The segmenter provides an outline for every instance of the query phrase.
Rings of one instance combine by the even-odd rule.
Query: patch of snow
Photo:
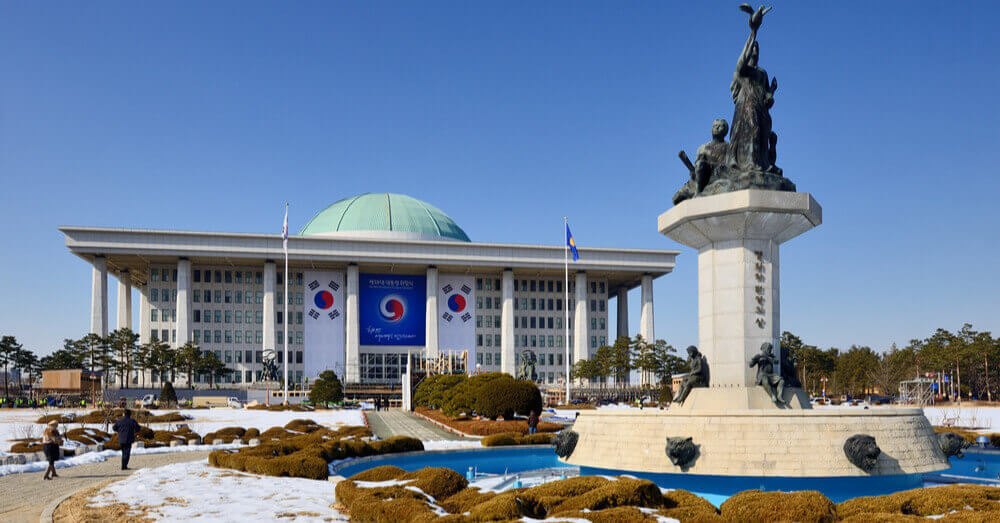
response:
[[[358,487],[365,488],[374,488],[396,486],[402,486],[415,480],[411,479],[407,480],[391,479],[393,480],[377,481],[355,481],[355,483]]]
[[[672,518],[666,517],[661,515],[655,514],[656,510],[655,509],[640,507],[636,507],[639,511],[653,517],[657,519],[657,523],[679,523],[679,520]]]
[[[95,506],[122,503],[134,508],[151,507],[145,515],[155,520],[180,521],[240,522],[258,520],[273,520],[303,522],[336,521],[348,521],[347,517],[330,508],[334,501],[334,493],[328,482],[294,478],[260,476],[210,467],[204,461],[181,463],[155,468],[139,470],[127,479],[108,485],[92,499]]]
[[[243,444],[232,444],[183,446],[175,447],[143,448],[133,448],[131,454],[133,456],[182,452],[218,450],[241,448]],[[104,450],[96,452],[87,453],[63,459],[55,462],[55,469],[61,469],[91,463],[101,462],[113,458],[121,457],[121,452],[114,450]],[[40,472],[46,470],[48,465],[48,461],[37,461],[18,465],[6,465],[0,466],[0,476],[18,473],[33,472]]]
[[[431,441],[422,441],[425,450],[439,450],[454,449],[477,448],[482,447],[480,440],[435,440]]]

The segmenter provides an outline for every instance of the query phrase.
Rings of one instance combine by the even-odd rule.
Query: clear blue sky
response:
[[[0,2],[0,250],[0,330],[44,354],[88,330],[90,267],[66,251],[59,224],[278,233],[284,200],[292,201],[291,226],[296,231],[318,210],[337,199],[366,191],[400,192],[431,202],[455,218],[475,241],[561,244],[563,216],[569,216],[579,246],[681,249],[676,272],[656,281],[656,334],[678,347],[697,342],[696,253],[658,234],[655,222],[687,175],[676,155],[706,142],[713,118],[732,118],[729,79],[749,29],[735,2],[248,2]],[[779,138],[778,163],[802,191],[812,193],[824,208],[824,224],[782,247],[782,327],[821,347],[867,344],[878,349],[970,321],[979,329],[1000,331],[997,224],[1000,58],[994,5],[984,2],[781,2],[767,15],[760,35],[761,65],[780,81],[772,116]],[[633,291],[631,326],[638,329],[638,291]]]

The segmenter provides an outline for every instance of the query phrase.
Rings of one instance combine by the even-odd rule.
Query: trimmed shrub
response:
[[[508,420],[513,418],[515,414],[527,415],[532,411],[541,412],[542,406],[541,394],[536,385],[529,380],[515,379],[506,374],[492,373],[497,375],[488,381],[484,380],[483,386],[478,389],[474,408],[476,413],[491,420],[501,417]]]
[[[546,511],[546,516],[556,516],[563,512],[573,512],[587,510],[593,511],[627,505],[648,508],[657,508],[663,505],[663,497],[659,488],[652,481],[620,477],[617,481],[609,481],[606,485],[589,491],[581,495],[569,498]],[[531,489],[529,489],[526,495],[531,495]]]
[[[766,492],[758,490],[751,490],[738,493],[726,500],[720,507],[720,514],[725,521],[744,522],[775,521],[813,522],[833,522],[837,520],[837,511],[835,505],[821,493],[814,491],[790,492]]]
[[[334,372],[328,370],[321,373],[318,379],[314,381],[309,394],[309,401],[316,404],[323,403],[338,403],[342,401],[344,396],[342,384]]]
[[[948,433],[952,433],[960,436],[970,442],[974,444],[976,439],[980,434],[973,432],[965,430],[948,427],[934,426],[933,429],[936,434]]]
[[[101,443],[111,439],[111,434],[96,429],[76,428],[68,431],[64,434],[64,438],[70,440],[87,445],[91,445]]]
[[[989,439],[991,447],[992,446],[998,448],[1000,448],[1000,434],[996,433],[992,433],[987,435]]]
[[[16,442],[10,448],[9,452],[14,453],[23,453],[40,452],[44,449],[40,439],[30,439]]]
[[[433,408],[441,408],[450,396],[450,392],[467,378],[463,375],[449,375],[440,374],[429,376],[423,380],[417,388],[414,394],[414,404]]]
[[[159,397],[159,401],[161,405],[175,405],[177,401],[176,393],[172,384],[170,381],[166,381],[163,386]]]
[[[396,453],[420,451],[425,450],[421,440],[406,436],[395,436],[383,440],[373,441],[367,444],[374,450],[374,454],[381,454]]]
[[[171,412],[156,416],[150,416],[147,421],[147,423],[174,423],[187,421],[191,419],[190,417],[183,415],[178,412]]]
[[[470,511],[475,506],[487,502],[499,494],[488,491],[481,491],[477,488],[466,488],[443,500],[439,500],[438,505],[453,514],[463,514]]]
[[[217,439],[221,439],[226,443],[231,443],[242,438],[246,432],[246,429],[239,427],[228,427],[206,434],[202,439],[208,444],[212,444]]]
[[[665,404],[673,402],[673,392],[671,384],[665,383],[661,387],[658,400],[660,404]]]
[[[291,421],[283,427],[287,430],[302,433],[310,433],[322,428],[323,427],[311,419],[296,419]]]
[[[705,499],[701,497],[684,490],[674,490],[663,494],[663,508],[658,511],[659,515],[680,520],[692,520],[705,521],[722,520],[715,506]]]
[[[552,433],[539,433],[532,435],[523,435],[520,433],[513,432],[496,434],[484,437],[481,441],[482,446],[487,447],[501,446],[524,445],[551,444],[554,437]]]
[[[953,511],[962,512],[971,509],[977,511],[1000,512],[1000,488],[980,485],[957,484],[944,486],[915,489],[882,496],[861,497],[848,500],[837,505],[837,514],[842,518],[856,517],[860,518],[873,514],[907,515],[914,516],[927,516],[947,514]]]

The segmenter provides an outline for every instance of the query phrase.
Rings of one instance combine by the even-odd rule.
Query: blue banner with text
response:
[[[421,275],[413,276],[407,275],[359,274],[359,285],[360,345],[424,346],[425,342],[426,316],[426,277]]]

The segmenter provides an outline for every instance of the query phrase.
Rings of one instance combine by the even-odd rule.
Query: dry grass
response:
[[[486,436],[495,434],[512,433],[527,434],[528,430],[527,421],[523,419],[511,420],[498,420],[494,421],[479,419],[475,419],[465,416],[452,418],[444,415],[440,410],[423,407],[418,407],[414,409],[420,414],[467,434]],[[563,429],[562,425],[541,420],[538,425],[538,432],[557,432]]]
[[[91,506],[90,501],[98,492],[112,482],[109,482],[77,493],[60,503],[53,513],[53,523],[117,523],[150,522],[155,520],[148,516],[148,507],[133,508],[128,505],[119,503],[99,507]]]
[[[764,492],[757,489],[738,493],[721,504],[720,511],[722,518],[727,521],[752,523],[760,521],[803,522],[831,523],[837,520],[837,511],[834,504],[821,493],[814,491],[790,492]]]

